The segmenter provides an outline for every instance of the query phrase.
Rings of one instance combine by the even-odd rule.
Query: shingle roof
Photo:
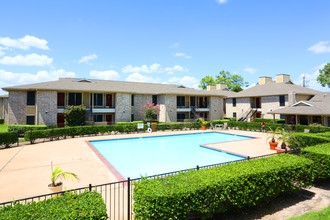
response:
[[[257,85],[242,91],[229,96],[229,98],[252,97],[270,96],[281,95],[286,95],[293,91],[297,94],[311,95],[315,95],[319,93],[319,91],[300,86],[289,83],[277,83],[273,81],[262,85],[258,84]]]
[[[330,115],[330,102],[312,101],[301,101],[299,102],[294,104],[294,105],[287,107],[268,112],[268,114],[288,114],[307,115]]]
[[[0,98],[8,98],[9,97],[8,94],[4,94],[6,95],[0,95]]]
[[[39,83],[8,87],[2,89],[7,91],[16,90],[44,90],[67,91],[84,91],[107,92],[121,92],[125,93],[148,94],[166,94],[189,95],[198,95],[221,96],[227,96],[232,94],[233,92],[229,91],[215,90],[211,91],[201,90],[194,89],[176,85],[164,84],[148,83],[132,82],[120,81],[98,80],[90,80],[74,78],[60,78],[59,80]]]

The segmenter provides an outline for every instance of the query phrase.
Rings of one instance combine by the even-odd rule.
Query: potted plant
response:
[[[267,135],[270,136],[266,139],[266,143],[269,139],[270,141],[268,142],[270,146],[271,151],[272,150],[276,150],[274,149],[278,146],[278,142],[276,140],[276,136],[279,130],[279,127],[273,130],[273,129],[269,127],[270,131],[271,132]]]
[[[206,127],[208,123],[207,121],[203,121],[205,120],[201,118],[199,118],[199,120],[202,125],[202,127],[201,125],[202,130],[206,130]]]
[[[60,166],[53,167],[53,163],[51,163],[52,174],[51,177],[51,183],[48,185],[49,191],[53,193],[63,191],[63,184],[62,182],[58,182],[59,179],[70,179],[74,181],[79,179],[77,175],[73,173],[69,172],[64,172],[60,167]]]
[[[285,152],[290,151],[290,148],[288,146],[290,143],[290,133],[284,129],[280,129],[279,131],[280,135],[278,138],[278,141],[281,141],[281,145],[280,146],[275,148],[277,152],[277,153],[281,153]]]

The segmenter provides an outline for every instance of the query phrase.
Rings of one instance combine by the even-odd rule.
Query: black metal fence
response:
[[[66,192],[74,192],[79,194],[88,190],[91,191],[95,191],[101,194],[106,205],[107,209],[108,218],[112,220],[132,219],[134,218],[133,209],[133,190],[134,186],[133,183],[136,182],[141,181],[141,178],[132,179],[128,178],[127,180],[109,183],[97,185],[89,185],[88,187],[69,190]],[[199,167],[197,164],[196,168],[188,169],[166,173],[150,176],[146,177],[150,179],[161,178],[173,175],[191,170],[196,170],[222,166],[227,164],[240,162],[248,160],[266,157],[278,154],[277,153],[273,153],[265,155],[253,157],[249,157],[245,159],[229,162],[215,164],[203,166]],[[47,194],[21,199],[14,201],[22,204],[26,204],[30,202],[44,200],[58,196],[62,195],[67,191],[62,191],[62,192]],[[0,203],[0,207],[8,205],[14,205],[14,202],[10,201],[8,202]],[[295,154],[299,154],[299,150],[292,150],[289,152],[283,152],[286,153]]]

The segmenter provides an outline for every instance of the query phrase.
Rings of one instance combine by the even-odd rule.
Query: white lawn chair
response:
[[[213,123],[210,123],[210,124],[212,128],[212,129],[223,128],[223,124],[217,124],[213,125]]]

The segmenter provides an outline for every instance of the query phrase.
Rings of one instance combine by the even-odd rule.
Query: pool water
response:
[[[150,137],[107,140],[95,141],[89,141],[107,160],[125,178],[138,178],[142,176],[148,176],[186,169],[194,168],[198,165],[201,166],[244,159],[244,157],[204,147],[200,145],[206,144],[242,140],[250,139],[250,137],[213,132],[208,132],[204,133],[199,133]]]

